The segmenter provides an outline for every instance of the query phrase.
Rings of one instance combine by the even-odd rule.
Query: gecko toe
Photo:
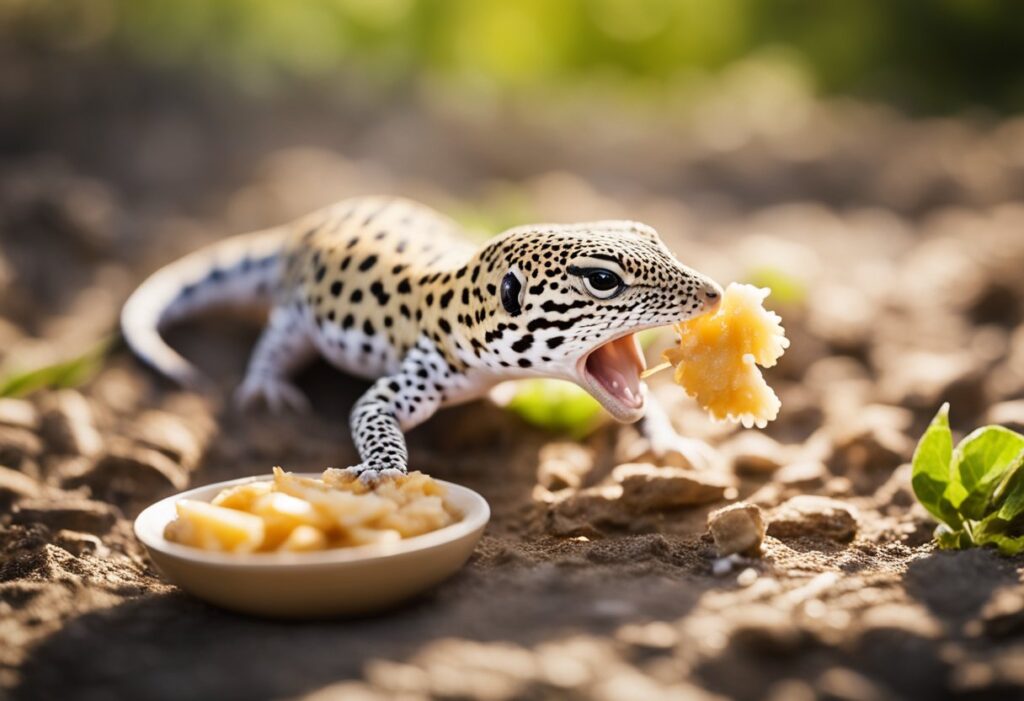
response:
[[[300,413],[306,413],[311,409],[307,398],[297,387],[285,381],[260,378],[245,380],[235,393],[234,399],[236,406],[244,410],[249,410],[262,402],[272,414],[281,414],[290,411]]]

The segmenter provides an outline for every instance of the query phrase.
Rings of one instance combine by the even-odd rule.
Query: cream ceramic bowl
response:
[[[133,527],[138,538],[146,546],[154,562],[171,581],[193,595],[224,608],[255,615],[280,618],[306,618],[369,613],[395,605],[446,579],[460,568],[472,553],[491,514],[487,503],[478,493],[445,481],[446,501],[464,515],[460,521],[444,528],[392,544],[362,546],[305,553],[281,553],[231,554],[205,551],[165,540],[164,527],[176,517],[175,504],[180,498],[209,501],[224,488],[273,479],[268,475],[217,483],[180,493],[149,506],[137,518]],[[318,478],[319,474],[303,475]]]

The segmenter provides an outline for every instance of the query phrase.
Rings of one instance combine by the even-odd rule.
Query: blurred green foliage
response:
[[[680,85],[755,53],[780,50],[809,74],[820,92],[872,95],[915,109],[946,110],[979,103],[1005,109],[1024,107],[1024,3],[1017,0],[829,0],[455,0],[0,0],[0,40],[17,40],[20,46],[81,52],[108,52],[119,58],[212,70],[251,85],[273,86],[279,77],[335,77],[340,71],[369,84],[404,85],[415,79],[445,80],[463,87],[512,93],[577,86],[605,89],[624,86],[650,96],[672,94]]]
[[[562,433],[578,439],[584,437],[605,419],[601,405],[584,390],[576,385],[568,382],[550,379],[528,379],[518,383],[515,393],[506,407],[518,415],[529,424],[557,433]]]
[[[45,388],[65,388],[81,386],[94,377],[102,368],[106,355],[112,344],[111,338],[98,343],[81,355],[67,360],[25,371],[10,371],[0,376],[0,397],[21,397]]]

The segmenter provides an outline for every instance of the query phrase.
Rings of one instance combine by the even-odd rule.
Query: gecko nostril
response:
[[[705,291],[705,296],[708,300],[713,301],[718,299],[720,295],[716,290],[710,289]]]

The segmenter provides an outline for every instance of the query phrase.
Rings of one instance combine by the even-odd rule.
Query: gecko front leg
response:
[[[630,460],[637,460],[646,457],[652,458],[656,461],[699,469],[711,468],[719,459],[715,450],[703,440],[681,436],[673,426],[663,406],[654,394],[648,388],[645,401],[646,408],[644,417],[637,424],[641,439],[633,450],[625,457]]]
[[[432,353],[421,345],[411,350],[396,373],[379,379],[357,401],[352,410],[350,418],[351,433],[361,461],[358,465],[347,468],[345,472],[369,484],[380,478],[405,474],[408,470],[408,453],[403,433],[429,418],[442,404],[442,392],[440,384],[429,379],[443,365],[434,358]]]

